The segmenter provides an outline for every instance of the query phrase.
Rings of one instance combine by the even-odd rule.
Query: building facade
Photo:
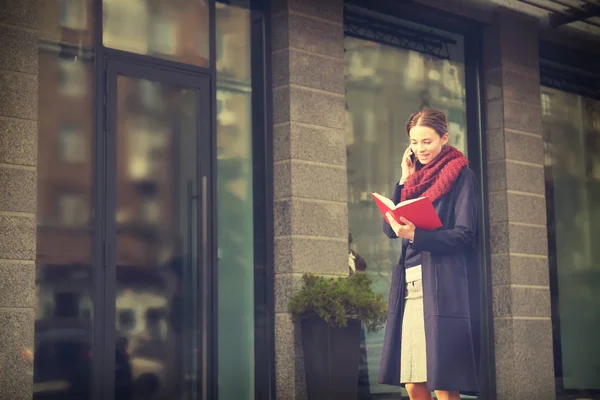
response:
[[[478,1],[307,0],[163,1],[130,0],[4,0],[0,16],[0,399],[298,399],[306,399],[301,333],[288,311],[289,298],[298,290],[303,273],[347,276],[349,249],[363,257],[375,291],[386,296],[399,246],[382,235],[379,212],[369,198],[371,192],[389,193],[400,174],[400,157],[408,143],[405,128],[409,114],[424,107],[442,108],[448,116],[451,143],[466,154],[479,179],[482,204],[481,394],[464,398],[495,399],[600,399],[600,351],[596,343],[600,298],[600,255],[594,242],[600,221],[600,7],[594,0]],[[404,390],[376,383],[384,332],[366,334],[358,384],[359,399],[401,399]]]

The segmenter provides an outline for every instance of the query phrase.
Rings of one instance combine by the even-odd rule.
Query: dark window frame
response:
[[[496,399],[496,384],[492,297],[490,241],[489,234],[488,179],[486,159],[487,149],[486,137],[483,133],[485,128],[482,116],[485,115],[485,100],[482,96],[483,78],[483,31],[486,24],[426,5],[409,2],[392,2],[384,0],[344,0],[346,4],[387,15],[461,35],[464,39],[465,62],[468,153],[470,157],[470,165],[480,182],[481,210],[480,235],[482,255],[482,291],[481,295],[482,311],[480,386],[479,398],[492,400]],[[424,53],[443,58],[436,54],[424,48]],[[419,46],[414,46],[411,50],[419,51]],[[383,44],[394,45],[388,41],[382,41]],[[377,41],[371,37],[367,39]]]
[[[540,72],[540,85],[575,94],[600,100],[600,59],[594,58],[594,54],[588,53],[551,42],[541,40],[539,46]],[[546,180],[545,185],[547,228],[548,253],[551,307],[551,318],[553,337],[553,349],[555,389],[557,395],[566,398],[591,396],[595,398],[600,396],[600,390],[573,389],[565,389],[562,380],[563,372],[562,363],[561,325],[559,307],[557,244],[555,235],[556,227],[554,217],[554,183],[548,183],[548,177],[552,176],[552,169],[545,167]],[[595,75],[595,80],[589,79]]]

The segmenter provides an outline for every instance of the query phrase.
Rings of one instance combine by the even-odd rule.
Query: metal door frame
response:
[[[199,368],[200,376],[199,394],[202,399],[214,398],[216,391],[217,349],[216,281],[215,260],[217,244],[216,201],[216,139],[212,133],[215,122],[212,101],[214,90],[210,74],[182,70],[172,65],[160,65],[164,62],[149,63],[147,57],[108,50],[103,67],[104,81],[102,130],[98,131],[96,142],[96,248],[97,252],[94,281],[95,293],[93,369],[92,393],[94,399],[114,399],[115,333],[116,303],[116,224],[114,218],[116,207],[116,186],[117,91],[117,78],[121,76],[154,81],[197,90],[197,183],[198,247],[200,278],[197,284],[201,294],[200,311],[201,351]]]

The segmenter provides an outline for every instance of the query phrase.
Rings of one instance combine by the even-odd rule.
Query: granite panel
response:
[[[514,193],[508,193],[508,221],[540,225],[546,225],[546,203],[544,198],[537,196],[526,195]]]
[[[297,12],[328,20],[334,23],[343,24],[343,0],[287,0],[290,9]]]
[[[506,161],[502,160],[488,162],[487,169],[487,174],[488,178],[487,183],[489,193],[493,192],[502,191],[507,189],[506,183],[507,177],[507,165]]]
[[[518,255],[512,254],[491,254],[491,268],[492,282],[493,286],[515,284],[520,285],[549,286],[549,266],[547,257]]]
[[[272,86],[276,88],[290,84],[290,53],[289,49],[283,49],[272,54],[272,59],[271,63],[272,67]]]
[[[271,36],[272,52],[276,52],[283,49],[287,49],[290,45],[289,19],[289,15],[287,13],[283,13],[272,18],[271,25],[272,34]]]
[[[4,26],[0,25],[0,61],[0,69],[7,70],[36,75],[38,70],[38,38],[37,33],[11,26]]]
[[[539,106],[541,102],[540,83],[539,69],[532,69],[531,73],[525,73],[521,71],[514,71],[503,68],[502,73],[503,76],[502,81],[503,99],[507,100]]]
[[[0,399],[15,400],[30,400],[33,396],[33,359],[32,355],[34,347],[34,316],[33,309],[0,309],[0,372]],[[28,353],[30,357],[23,357]]]
[[[317,91],[306,89],[299,87],[290,87],[290,117],[291,121],[322,126],[331,128],[342,129],[345,127],[345,102],[343,96],[322,91]]]
[[[25,260],[35,260],[36,236],[36,221],[34,216],[27,217],[0,215],[0,259]]]
[[[293,159],[325,163],[335,165],[346,166],[346,145],[344,139],[344,131],[340,129],[334,129],[322,127],[304,125],[292,122],[292,123],[275,126],[273,135],[274,139],[274,160],[278,161],[282,160]]]
[[[28,169],[0,167],[0,195],[0,210],[4,211],[36,213],[37,205],[36,201],[37,185],[36,172]]]
[[[546,227],[529,226],[517,225],[511,224],[509,228],[510,240],[510,252],[523,254],[546,255],[548,254],[547,236],[547,231]]]
[[[504,128],[540,135],[542,126],[541,103],[541,99],[536,104],[532,104],[508,100],[503,100],[504,110],[504,120],[503,122]]]
[[[36,270],[33,262],[25,263],[12,261],[0,260],[0,308],[13,308],[34,307],[36,301],[35,288],[35,284]]]
[[[274,281],[275,297],[275,313],[289,313],[289,304],[293,296],[298,293],[302,286],[302,274],[277,274]]]
[[[491,223],[496,222],[504,222],[508,220],[508,208],[507,191],[499,191],[493,192],[488,194],[489,220]]]
[[[39,21],[39,0],[3,0],[0,9],[0,23],[10,24],[32,29],[37,29]]]
[[[0,119],[0,163],[14,164],[18,164],[30,166],[35,166],[37,163],[37,123],[34,121]]]
[[[545,174],[543,166],[524,164],[508,161],[506,164],[506,189],[511,190],[534,194],[545,195]]]
[[[345,241],[296,237],[291,236],[276,238],[274,246],[275,260],[275,271],[277,274],[294,272],[333,275],[341,275],[348,274],[348,246]]]
[[[274,89],[273,92],[273,123],[276,124],[288,123],[290,120],[291,111],[290,98],[290,88],[286,86],[282,86]]]
[[[516,320],[512,321],[513,329],[514,353],[514,374],[511,388],[506,388],[505,395],[499,397],[507,400],[516,398],[538,400],[552,400],[556,398],[555,392],[553,348],[551,319],[524,320]]]
[[[37,76],[32,77],[20,74],[16,74],[4,71],[0,71],[0,116],[13,117],[31,120],[37,120],[38,115],[37,93],[38,89]]]
[[[302,340],[299,325],[294,322],[290,314],[281,313],[275,315],[275,353],[276,399],[297,400],[307,400],[304,366],[304,360],[302,350]]]
[[[347,195],[346,185],[347,183],[347,174],[345,169],[326,165],[320,165],[308,164],[298,161],[291,161],[291,181],[292,196],[313,199],[340,201],[346,201]]]
[[[522,134],[508,130],[507,129],[504,133],[506,152],[506,158],[513,160],[542,165],[544,164],[544,157],[543,140],[541,135],[535,136]]]
[[[516,255],[510,255],[511,282],[515,284],[549,286],[549,262],[547,257],[531,257]]]
[[[486,154],[487,162],[502,160],[506,158],[506,152],[505,150],[506,146],[505,131],[501,127],[496,129],[487,129],[485,134],[486,140]]]
[[[348,233],[347,228],[347,206],[345,202],[328,202],[304,200],[283,200],[276,202],[274,207],[275,223],[274,232],[276,236],[301,235],[347,238]]]
[[[332,24],[328,22],[317,20],[300,15],[294,14],[289,14],[289,47],[327,56],[342,59],[344,58],[344,30],[342,24]]]
[[[276,163],[274,167],[274,198],[279,199],[293,197],[312,199],[339,201],[344,201],[346,198],[346,181],[347,177],[346,170],[338,167],[323,165],[308,164],[301,161],[290,160]]]
[[[344,94],[345,90],[344,71],[344,60],[327,58],[321,55],[302,52],[293,49],[289,49],[289,73],[287,81],[292,84],[331,92],[340,94]]]

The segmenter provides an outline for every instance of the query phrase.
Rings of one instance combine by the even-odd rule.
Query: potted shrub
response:
[[[348,277],[330,278],[308,274],[303,276],[301,289],[290,301],[290,311],[301,323],[301,330],[308,400],[336,399],[353,400],[357,398],[360,352],[360,338],[361,322],[369,332],[380,330],[386,322],[387,305],[382,296],[374,293],[371,287],[371,281],[365,273],[358,272]]]

